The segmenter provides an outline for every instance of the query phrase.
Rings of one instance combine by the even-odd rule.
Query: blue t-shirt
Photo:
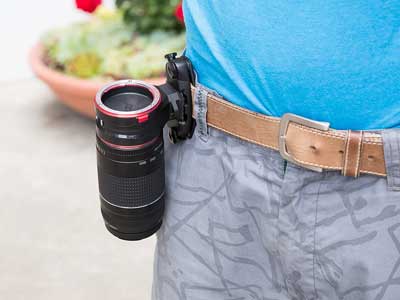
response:
[[[308,1],[282,0],[275,1],[269,0],[238,1],[234,0],[184,0],[184,11],[187,30],[187,55],[192,61],[198,74],[199,82],[214,90],[235,104],[264,114],[276,116],[289,112],[316,120],[331,122],[331,127],[338,129],[377,129],[400,127],[400,0],[312,0]]]

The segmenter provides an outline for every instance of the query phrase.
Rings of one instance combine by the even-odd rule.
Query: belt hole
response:
[[[371,155],[367,155],[369,156],[367,157],[369,161],[373,161],[375,158],[375,157]]]
[[[311,145],[310,148],[311,149],[313,153],[317,152],[317,147],[313,145]]]
[[[343,150],[339,150],[340,155],[341,154],[344,154],[344,151]]]

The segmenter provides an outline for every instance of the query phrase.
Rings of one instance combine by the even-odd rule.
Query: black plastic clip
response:
[[[195,83],[195,74],[190,60],[185,56],[177,57],[177,53],[171,53],[164,56],[168,61],[166,65],[167,82],[176,92],[168,94],[168,99],[171,105],[170,117],[167,124],[170,128],[169,133],[170,139],[172,143],[176,143],[182,140],[184,140],[193,136],[195,125],[195,121],[192,116],[193,109],[192,100],[191,85]]]

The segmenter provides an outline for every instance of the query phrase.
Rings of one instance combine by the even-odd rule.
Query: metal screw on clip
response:
[[[175,52],[167,54],[166,53],[165,57],[170,63],[171,61],[176,59],[177,55],[177,53]]]
[[[177,79],[177,73],[178,71],[176,66],[174,62],[175,62],[177,55],[177,53],[176,52],[165,55],[165,57],[168,61],[166,68],[167,77],[171,80],[173,80]]]

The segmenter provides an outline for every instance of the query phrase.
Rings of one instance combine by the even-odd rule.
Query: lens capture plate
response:
[[[149,113],[157,108],[161,102],[161,95],[159,91],[156,87],[152,85],[142,81],[132,80],[119,80],[106,85],[97,92],[95,99],[95,104],[97,109],[103,113],[110,116],[120,118],[139,118],[145,114]],[[126,87],[136,87],[150,93],[152,100],[148,105],[140,109],[134,110],[128,110],[125,108],[122,110],[116,110],[111,108],[110,105],[108,106],[104,103],[103,98],[106,94],[114,90],[122,90]],[[148,95],[141,95],[141,100],[143,97]],[[118,96],[118,92],[116,95]],[[128,105],[132,106],[131,104]]]

